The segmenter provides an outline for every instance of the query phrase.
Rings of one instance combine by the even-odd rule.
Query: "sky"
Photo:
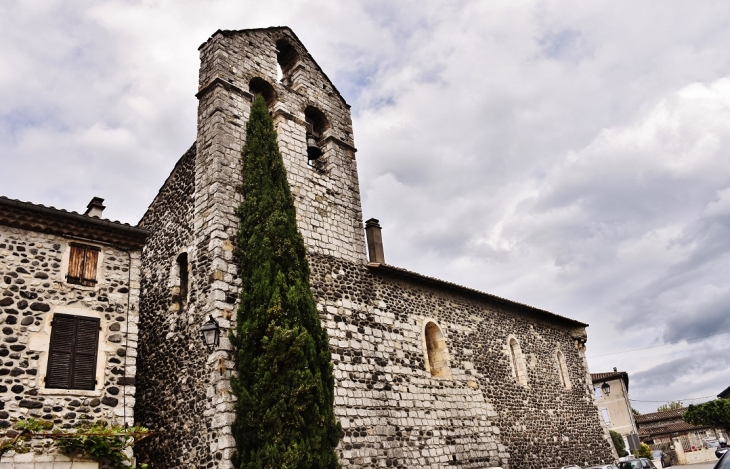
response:
[[[730,326],[730,4],[726,1],[446,1],[338,1],[48,0],[4,0],[0,14],[0,196],[82,212],[93,195],[105,198],[105,217],[135,225],[178,159],[195,140],[199,56],[196,48],[218,29],[242,29],[285,25],[291,27],[352,107],[364,218],[380,219],[387,263],[478,289],[589,323],[587,353],[591,372],[628,371],[632,404],[641,412],[653,412],[662,402],[681,399],[686,405],[710,399],[730,385]]]

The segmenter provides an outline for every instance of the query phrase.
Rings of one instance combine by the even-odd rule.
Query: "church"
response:
[[[234,402],[230,381],[234,366],[230,340],[240,287],[234,249],[241,180],[241,151],[253,97],[262,94],[272,115],[310,265],[312,289],[321,320],[328,333],[335,377],[335,414],[344,429],[337,450],[342,468],[433,468],[440,467],[525,469],[609,463],[618,459],[597,408],[585,356],[586,324],[551,312],[387,264],[387,243],[377,219],[363,220],[350,107],[289,27],[216,32],[200,48],[197,134],[191,147],[183,154],[136,227],[100,219],[102,199],[92,201],[85,215],[0,198],[0,270],[7,285],[1,286],[3,317],[13,341],[0,344],[0,355],[28,359],[0,385],[2,420],[31,415],[73,425],[80,411],[90,419],[113,416],[151,428],[156,433],[135,445],[135,457],[155,468],[232,469]],[[79,324],[89,324],[88,351],[59,349],[61,320],[67,321],[72,339]],[[89,372],[79,378],[74,368],[56,370],[47,363],[61,355],[84,359]],[[46,300],[17,325],[17,304],[38,293]],[[218,330],[221,338],[209,348],[200,337],[202,327]],[[0,464],[9,469],[34,458],[31,453]],[[44,259],[23,261],[26,251]]]
[[[615,458],[595,404],[585,357],[586,324],[543,310],[433,278],[387,264],[378,220],[363,221],[350,107],[293,32],[285,27],[217,32],[200,47],[198,127],[196,141],[180,159],[138,226],[151,232],[143,249],[135,420],[165,430],[135,448],[140,460],[171,468],[229,468],[234,445],[230,427],[234,416],[231,390],[232,352],[226,333],[233,325],[239,286],[233,248],[238,219],[234,211],[241,201],[238,191],[244,131],[254,94],[263,94],[273,118],[312,272],[311,283],[322,322],[328,331],[335,375],[335,412],[344,429],[338,451],[343,468],[396,467],[532,468],[605,463]],[[211,316],[224,332],[216,349],[207,351],[198,335]]]

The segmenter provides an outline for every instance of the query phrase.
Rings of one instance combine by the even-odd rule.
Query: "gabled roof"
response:
[[[438,287],[458,293],[483,299],[509,306],[539,318],[561,323],[574,327],[579,327],[583,328],[589,325],[545,310],[544,310],[487,293],[481,291],[432,277],[427,276],[401,268],[386,264],[374,263],[368,263],[367,266],[372,272],[383,273],[397,277],[401,277]]]
[[[621,371],[613,371],[611,372],[595,373],[591,373],[591,379],[594,384],[608,381],[616,379],[623,379],[627,392],[629,388],[629,378],[627,372]]]
[[[140,228],[119,222],[83,215],[79,213],[7,198],[0,195],[0,225],[75,238],[82,238],[112,245],[125,249],[138,249],[142,247],[149,232]]]
[[[275,27],[257,28],[253,28],[238,30],[217,30],[203,43],[199,46],[198,50],[202,49],[207,44],[218,34],[225,36],[231,36],[248,33],[278,31],[284,31],[290,34],[302,48],[308,58],[327,81],[329,83],[333,90],[346,106],[349,108],[349,105],[334,84],[308,51],[301,40],[297,36],[291,28],[287,26],[273,26]]]
[[[730,386],[717,395],[718,398],[730,398]]]

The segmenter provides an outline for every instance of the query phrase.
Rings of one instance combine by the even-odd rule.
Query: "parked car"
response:
[[[726,451],[720,458],[716,464],[715,465],[713,469],[730,469],[730,456],[728,456],[730,453]]]
[[[619,469],[614,465],[600,465],[596,466],[592,466],[585,469]]]
[[[620,462],[618,463],[618,469],[657,469],[652,461],[646,458],[638,458]]]

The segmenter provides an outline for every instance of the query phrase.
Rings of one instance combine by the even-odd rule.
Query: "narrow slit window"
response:
[[[70,249],[68,271],[66,278],[68,283],[86,286],[95,286],[97,283],[97,265],[100,248],[96,246],[74,243],[70,243]]]
[[[517,382],[522,385],[527,385],[527,371],[524,357],[518,341],[514,338],[510,338],[508,345],[511,361],[515,376]]]
[[[65,389],[94,390],[96,385],[96,369],[100,319],[88,317],[56,313],[53,318],[49,348],[49,355],[45,383],[46,388]]]
[[[450,378],[451,374],[448,365],[448,355],[444,336],[439,327],[434,322],[428,322],[424,330],[425,335],[426,349],[430,372],[432,377],[441,378]]]
[[[178,256],[177,260],[179,275],[179,293],[178,291],[180,307],[185,304],[187,297],[189,288],[188,267],[188,257],[187,253],[183,253]]]
[[[560,381],[564,388],[571,389],[572,386],[570,380],[566,362],[563,354],[559,349],[556,354],[558,373]]]

